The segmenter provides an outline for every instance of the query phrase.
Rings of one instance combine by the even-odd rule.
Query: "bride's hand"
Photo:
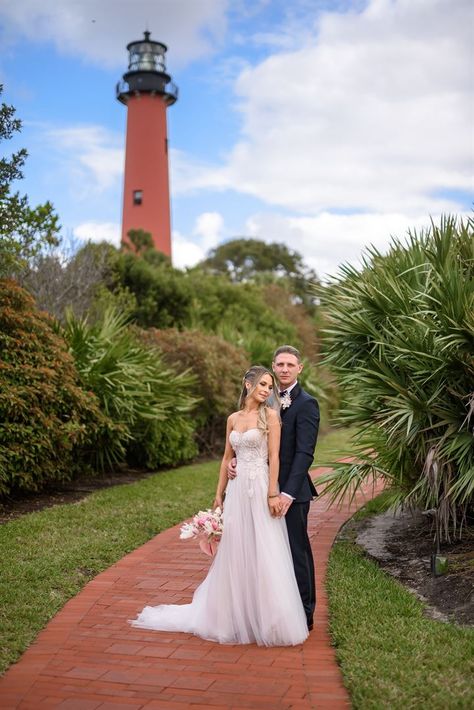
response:
[[[223,507],[223,496],[216,495],[212,505],[212,509],[214,510],[219,507],[222,511]]]
[[[272,517],[280,517],[281,513],[281,505],[279,497],[271,497],[273,498],[268,498],[268,506]]]

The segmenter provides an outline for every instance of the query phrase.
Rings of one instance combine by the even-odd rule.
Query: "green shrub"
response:
[[[85,320],[76,319],[72,314],[68,314],[65,332],[84,385],[95,393],[99,399],[104,413],[120,426],[120,436],[111,449],[104,447],[98,449],[95,464],[100,469],[117,461],[116,448],[120,446],[122,457],[126,456],[129,463],[154,467],[164,465],[172,465],[191,459],[197,450],[193,437],[194,427],[189,413],[196,402],[192,392],[194,381],[188,373],[177,374],[164,366],[161,355],[156,348],[147,347],[139,342],[127,324],[127,317],[112,308],[105,311],[102,321],[91,325]]]
[[[263,295],[263,287],[250,283],[232,283],[226,277],[207,274],[199,270],[195,270],[188,273],[186,277],[193,295],[192,322],[192,328],[219,334],[223,325],[226,324],[243,337],[250,331],[257,332],[262,339],[269,339],[273,342],[281,342],[296,341],[297,333],[293,324],[266,304]]]
[[[186,411],[180,411],[179,403],[174,406],[170,401],[166,418],[158,420],[149,421],[141,418],[132,429],[132,437],[127,448],[127,462],[131,465],[142,466],[152,469],[164,466],[174,466],[191,460],[198,454],[198,447],[195,441],[195,424],[186,407]],[[183,401],[183,393],[179,391],[176,376],[172,381],[173,396]],[[185,398],[189,398],[187,392]],[[187,389],[187,385],[183,389]]]
[[[185,327],[191,320],[192,295],[184,274],[173,268],[166,262],[156,263],[155,251],[151,250],[142,257],[129,253],[117,253],[113,260],[113,267],[118,279],[117,289],[124,289],[135,297],[135,306],[131,313],[135,321],[142,327],[156,327],[160,328],[175,327]]]
[[[13,281],[0,280],[0,494],[7,494],[15,490],[36,491],[51,483],[69,479],[81,468],[81,453],[94,446],[98,436],[105,436],[113,428],[110,421],[101,412],[98,401],[94,394],[81,388],[77,371],[64,339],[54,329],[52,319],[46,314],[37,310],[31,296]]]
[[[195,391],[200,401],[193,414],[196,423],[200,450],[211,452],[222,446],[225,434],[226,418],[231,412],[236,410],[243,375],[249,364],[245,351],[216,336],[197,331],[179,331],[175,329],[163,330],[150,329],[141,332],[140,336],[143,341],[160,349],[168,366],[181,373],[190,370],[195,376]]]
[[[408,243],[394,241],[388,254],[384,257],[372,247],[361,272],[350,266],[343,267],[341,277],[319,293],[327,310],[329,322],[325,335],[327,360],[344,388],[343,422],[359,427],[358,446],[360,463],[340,468],[331,476],[330,492],[338,496],[347,489],[354,491],[371,475],[382,476],[392,487],[395,502],[408,501],[422,508],[437,510],[444,535],[449,535],[449,526],[462,520],[474,498],[474,221],[448,217],[419,235],[409,234]]]
[[[297,340],[297,330],[289,318],[266,303],[264,296],[264,286],[248,283],[233,283],[223,276],[210,274],[197,269],[185,272],[172,268],[170,264],[160,259],[156,251],[150,249],[139,255],[115,252],[110,259],[111,276],[106,286],[112,291],[124,291],[136,300],[130,313],[136,323],[143,328],[153,327],[161,329],[171,328],[200,330],[218,334],[223,322],[230,323],[239,334],[244,334],[250,329],[255,330],[261,337],[283,342]]]

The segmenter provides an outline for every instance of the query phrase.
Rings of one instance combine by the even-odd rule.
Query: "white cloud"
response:
[[[193,266],[205,258],[205,251],[197,244],[192,240],[183,235],[178,230],[173,230],[172,237],[172,260],[173,266],[182,269]]]
[[[281,242],[303,255],[305,263],[314,269],[320,278],[335,274],[340,264],[349,263],[360,267],[362,250],[371,244],[383,253],[387,251],[392,236],[404,240],[408,230],[420,230],[429,226],[429,219],[425,216],[414,217],[399,213],[344,215],[337,215],[324,212],[317,216],[304,217],[273,214],[255,214],[246,221],[247,234],[267,242]],[[438,218],[434,217],[435,223]]]
[[[243,227],[243,233],[249,237],[259,239],[268,243],[274,242],[283,243],[303,256],[305,263],[316,271],[319,277],[323,279],[335,274],[339,266],[345,263],[361,266],[361,252],[371,244],[383,253],[387,251],[392,237],[396,237],[402,240],[406,237],[408,230],[420,230],[429,226],[429,220],[425,215],[411,216],[402,213],[338,215],[324,212],[316,216],[283,215],[275,212],[255,213],[247,218]],[[179,268],[193,266],[205,258],[208,251],[229,236],[221,213],[203,213],[196,218],[190,237],[173,230],[173,264]]]
[[[217,212],[206,212],[201,214],[197,217],[194,229],[192,233],[200,238],[200,243],[203,249],[206,251],[216,246],[222,238],[222,234],[224,225],[224,220],[221,214]]]
[[[471,7],[469,0],[370,0],[353,4],[353,10],[320,14],[317,26],[307,20],[304,35],[259,25],[248,40],[275,49],[271,56],[252,67],[248,58],[226,54],[218,64],[225,79],[239,71],[235,86],[242,126],[232,151],[218,163],[207,164],[178,149],[170,150],[171,189],[174,196],[226,190],[249,194],[276,208],[274,214],[257,214],[247,219],[247,233],[271,241],[283,241],[296,250],[321,274],[333,272],[342,261],[356,261],[363,246],[371,242],[385,249],[392,233],[402,237],[407,228],[428,224],[430,214],[460,210],[455,200],[442,197],[443,191],[472,190],[472,102],[470,70],[472,66]],[[163,0],[159,2],[108,0],[102,2],[33,0],[12,3],[0,2],[0,23],[12,35],[56,43],[60,50],[99,63],[123,67],[125,43],[140,36],[146,19],[156,38],[171,45],[170,67],[210,51],[220,43],[225,31],[225,0]],[[75,126],[48,131],[64,183],[81,199],[112,190],[118,205],[123,167],[123,137],[98,126]],[[226,238],[225,219],[219,212],[202,212],[187,235],[174,231],[173,255],[177,266],[191,265],[204,258],[207,249]],[[302,2],[309,18],[313,3]],[[107,221],[92,224],[100,233]],[[294,33],[298,48],[288,40]]]
[[[469,25],[472,12],[469,0],[371,0],[363,12],[324,13],[310,43],[306,40],[298,51],[277,52],[253,68],[248,66],[240,74],[235,86],[242,118],[241,136],[222,165],[201,163],[177,149],[171,153],[172,188],[178,195],[208,190],[232,190],[247,193],[271,205],[314,217],[323,211],[341,212],[400,213],[414,217],[458,210],[460,206],[452,196],[456,190],[470,191],[473,184],[472,86],[470,72],[474,60]]]
[[[297,51],[277,52],[253,68],[245,67],[236,83],[242,122],[241,137],[222,166],[191,162],[182,152],[173,157],[177,189],[182,193],[228,189],[248,193],[275,207],[275,212],[256,214],[248,218],[243,233],[269,241],[281,241],[300,252],[319,275],[334,273],[342,262],[359,263],[361,251],[370,244],[386,251],[392,234],[403,239],[408,229],[428,227],[430,214],[436,219],[443,212],[460,212],[460,205],[452,198],[443,197],[443,191],[472,190],[472,94],[470,72],[473,63],[470,30],[471,4],[465,0],[371,0],[362,12],[328,13],[322,15],[311,42],[306,39]],[[219,234],[226,234],[222,224]]]
[[[121,227],[119,223],[103,222],[94,222],[85,222],[76,226],[73,230],[74,237],[82,241],[102,242],[103,241],[109,242],[119,248],[121,240]]]
[[[170,184],[172,194],[180,195],[185,194],[192,194],[201,190],[212,189],[222,190],[233,187],[231,183],[224,167],[216,165],[211,165],[195,159],[192,155],[187,154],[183,151],[172,147],[169,154],[170,172]]]
[[[371,0],[363,12],[329,13],[322,15],[312,45],[293,52],[276,53],[256,66],[241,73],[236,85],[243,121],[242,134],[221,174],[221,181],[272,204],[313,215],[325,210],[404,212],[413,215],[433,213],[457,208],[454,202],[435,196],[444,189],[464,190],[472,188],[472,103],[470,70],[472,66],[471,5],[469,0]]]
[[[100,126],[88,125],[57,128],[48,128],[45,132],[45,138],[51,146],[60,165],[70,189],[76,192],[78,199],[83,199],[92,194],[100,193],[111,188],[119,188],[123,174],[124,152],[121,146],[123,141],[122,137]]]
[[[205,212],[200,214],[196,217],[194,225],[191,231],[191,236],[186,236],[182,234],[177,230],[173,230],[172,237],[172,260],[175,267],[182,268],[193,266],[206,257],[208,251],[219,243],[223,239],[224,229],[224,220],[222,215],[217,212]]]
[[[82,242],[86,241],[99,242],[106,241],[118,248],[121,243],[121,226],[119,223],[107,222],[99,222],[89,221],[77,225],[73,230],[73,238]],[[205,258],[206,252],[206,248],[195,242],[195,237],[188,238],[177,230],[173,230],[172,237],[172,261],[174,266],[181,269],[194,265]],[[200,223],[203,227],[206,220],[206,215],[204,214],[197,218],[193,234],[198,236],[200,242],[202,239],[202,235],[198,235],[196,228]],[[204,221],[199,218],[204,216]]]
[[[53,42],[61,54],[73,55],[96,64],[119,68],[123,66],[125,48],[128,43],[143,36],[143,31],[148,27],[152,33],[152,38],[170,45],[173,67],[213,51],[223,40],[226,28],[226,0],[133,0],[66,0],[62,2],[55,0],[21,0],[21,2],[0,2],[0,41],[12,43],[23,37],[38,42]]]
[[[362,250],[372,244],[383,253],[387,251],[392,237],[404,239],[409,229],[418,231],[429,226],[429,219],[425,216],[412,217],[401,213],[377,214],[339,215],[324,212],[317,216],[289,216],[276,213],[257,213],[247,218],[243,229],[246,235],[265,241],[283,243],[303,256],[305,263],[314,269],[320,278],[325,278],[336,273],[339,266],[345,262],[360,267]],[[205,258],[209,249],[222,242],[228,235],[223,216],[217,212],[199,214],[188,237],[177,230],[172,231],[172,260],[175,267],[182,269],[193,266]],[[88,221],[80,224],[73,229],[73,237],[81,241],[108,242],[119,248],[121,239],[121,225],[117,223]],[[435,223],[440,217],[434,217]]]

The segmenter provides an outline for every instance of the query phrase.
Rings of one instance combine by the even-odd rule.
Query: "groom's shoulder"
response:
[[[318,402],[316,398],[312,395],[302,388],[300,388],[300,397],[302,402],[312,402],[318,404]]]
[[[310,410],[316,409],[319,413],[319,404],[317,399],[312,395],[302,388],[301,387],[300,393],[298,399],[300,402],[300,407]]]

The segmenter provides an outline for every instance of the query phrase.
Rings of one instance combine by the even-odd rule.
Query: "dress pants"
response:
[[[316,592],[314,562],[307,529],[307,524],[310,502],[293,502],[290,507],[285,517],[297,583],[308,623],[312,625],[316,601]]]

